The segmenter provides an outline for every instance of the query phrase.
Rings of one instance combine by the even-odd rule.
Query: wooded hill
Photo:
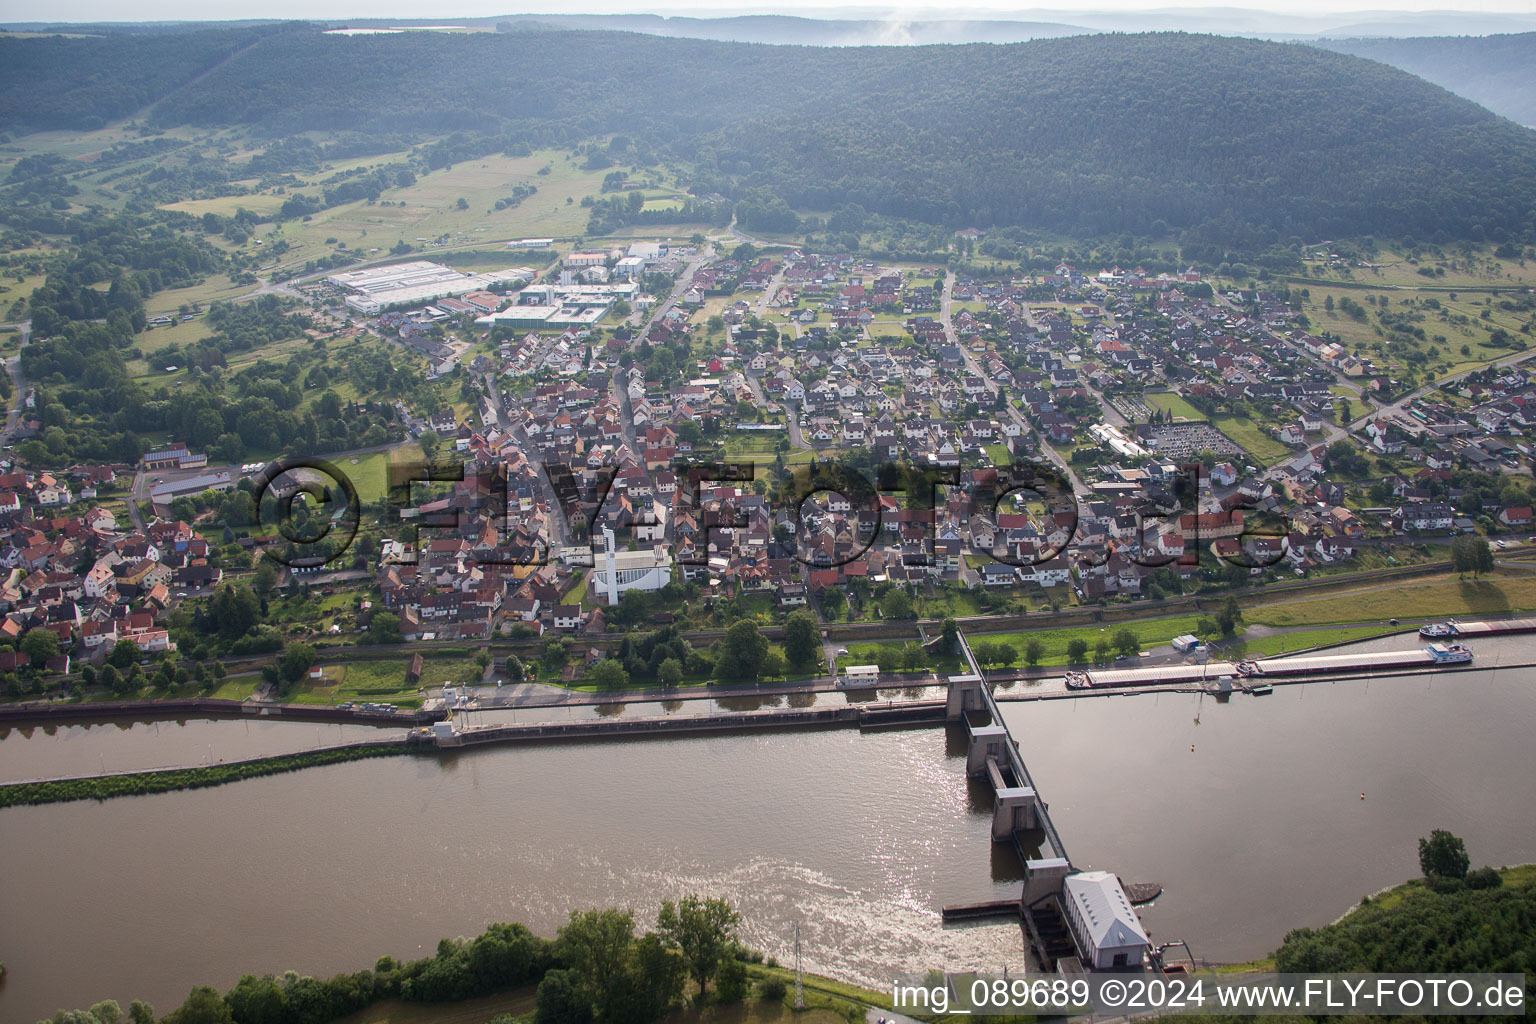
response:
[[[1536,127],[1536,32],[1505,35],[1402,38],[1363,38],[1318,40],[1312,45],[1372,59],[1407,71],[1475,101],[1526,126]]]
[[[84,127],[134,114],[156,125],[240,126],[274,137],[315,129],[432,135],[463,131],[455,159],[537,144],[568,145],[619,132],[633,142],[613,158],[630,165],[666,159],[691,169],[694,190],[747,199],[759,230],[794,227],[791,207],[828,211],[844,206],[951,226],[1013,224],[1073,232],[1154,234],[1179,227],[1241,245],[1375,233],[1438,239],[1536,239],[1536,134],[1404,72],[1355,57],[1302,46],[1183,34],[1072,37],[1016,44],[840,49],[764,46],[604,32],[525,31],[460,35],[429,33],[344,37],[290,25],[237,30],[89,39],[0,39],[0,130]]]

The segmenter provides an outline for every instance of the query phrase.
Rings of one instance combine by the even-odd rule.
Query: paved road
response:
[[[516,439],[525,456],[536,469],[555,535],[553,544],[558,547],[571,545],[571,530],[563,508],[545,469],[537,449],[531,442],[523,425],[510,419],[504,410],[502,396],[493,373],[487,373],[484,378],[497,424]]]
[[[685,265],[666,300],[656,308],[644,326],[631,342],[630,348],[635,349],[647,338],[653,325],[659,322],[676,304],[686,290],[696,271],[715,257],[714,243],[707,241]]]
[[[967,371],[983,380],[990,394],[996,397],[1002,388],[987,375],[975,357],[967,347],[959,345],[951,316],[953,300],[954,273],[947,273],[941,300],[941,317],[947,340],[960,349]],[[1038,433],[1010,399],[1005,404],[1005,414],[1026,433],[1034,435],[1042,453],[1066,475],[1077,495],[1090,495],[1091,490],[1046,438]]]
[[[1447,376],[1409,393],[1393,403],[1382,406],[1374,412],[1359,418],[1348,426],[1351,432],[1363,429],[1367,422],[1378,417],[1391,418],[1403,414],[1406,406],[1415,400],[1481,371],[1491,366],[1502,368],[1513,366],[1536,357],[1536,348],[1531,350],[1494,361],[1488,364]]]
[[[0,444],[8,446],[13,443],[16,428],[19,423],[25,395],[26,383],[21,370],[19,354],[5,359],[5,367],[12,379],[13,393],[4,428],[0,433]],[[31,328],[31,320],[16,323],[0,324],[0,327],[14,328],[18,330],[20,335],[20,349],[30,344]]]

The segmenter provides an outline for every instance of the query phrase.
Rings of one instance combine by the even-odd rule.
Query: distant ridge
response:
[[[90,38],[0,39],[0,129],[82,128],[133,115],[157,126],[242,126],[273,139],[311,130],[449,139],[447,160],[536,146],[570,147],[610,133],[626,137],[638,165],[665,160],[687,169],[693,189],[740,199],[764,230],[793,230],[794,210],[841,211],[844,224],[873,213],[953,226],[1022,225],[1061,231],[1153,235],[1180,228],[1253,247],[1295,239],[1374,233],[1442,238],[1536,238],[1536,134],[1400,70],[1320,47],[1178,33],[1075,36],[1013,44],[842,48],[731,43],[618,32],[530,31],[329,35],[310,25],[288,24],[235,30]]]
[[[1403,39],[1372,39],[1350,38],[1316,40],[1313,45],[1378,61],[1402,69],[1484,105],[1491,110],[1527,126],[1536,126],[1536,31],[1512,35],[1439,37]]]

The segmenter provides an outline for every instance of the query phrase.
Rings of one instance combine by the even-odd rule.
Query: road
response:
[[[19,353],[5,360],[5,367],[12,379],[13,393],[4,428],[0,433],[0,444],[8,446],[14,442],[14,435],[20,420],[25,395],[26,383],[21,370]],[[13,328],[20,332],[20,349],[30,343],[31,321],[27,320],[18,323],[0,324],[0,327]]]
[[[493,373],[487,373],[484,378],[490,402],[498,425],[516,439],[525,456],[536,469],[554,533],[553,544],[557,547],[569,546],[571,542],[571,530],[563,508],[539,456],[537,448],[532,444],[522,424],[513,421],[505,414],[502,396]]]
[[[1431,393],[1490,367],[1506,368],[1536,357],[1536,348],[1525,352],[1492,361],[1490,363],[1448,376],[1411,392],[1394,402],[1380,407],[1374,412],[1359,418],[1349,425],[1349,430],[1353,432],[1364,428],[1367,422],[1378,417],[1391,418],[1403,414],[1406,407],[1414,401]]]
[[[1332,366],[1307,348],[1296,344],[1290,339],[1271,330],[1261,323],[1260,330],[1274,344],[1291,347],[1309,361],[1332,375],[1339,384],[1359,395],[1363,393],[1359,384],[1351,379],[1336,367]],[[1213,291],[1213,297],[1217,304],[1225,307],[1245,317],[1247,312],[1217,291]]]
[[[698,249],[694,256],[688,260],[665,301],[656,308],[644,326],[631,342],[631,349],[637,348],[648,336],[652,326],[661,321],[680,299],[697,270],[714,258],[714,243],[710,240]]]
[[[960,350],[967,371],[981,379],[992,396],[996,397],[1002,388],[984,370],[968,348],[959,344],[951,316],[953,301],[954,273],[947,273],[940,303],[941,320],[947,340]],[[1028,420],[1005,395],[1005,414],[1026,433],[1035,435],[1042,453],[1066,475],[1077,495],[1086,495],[1093,492],[1075,472],[1067,461],[1051,446],[1046,438],[1038,434]]]

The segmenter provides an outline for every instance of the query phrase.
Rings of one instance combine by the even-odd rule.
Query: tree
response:
[[[735,945],[735,928],[741,918],[723,899],[702,897],[690,894],[675,904],[669,900],[663,902],[657,921],[658,931],[665,940],[680,949],[692,976],[699,985],[701,996],[706,992],[708,983],[718,970],[721,961]]]
[[[666,658],[659,665],[657,671],[657,679],[663,686],[672,687],[679,685],[684,677],[684,669],[682,663],[677,658]]]
[[[241,1024],[286,1024],[288,1017],[288,1006],[283,990],[271,975],[260,977],[245,975],[225,997],[235,1019]]]
[[[1470,863],[1463,840],[1446,830],[1435,829],[1428,838],[1419,839],[1419,861],[1424,875],[1428,878],[1464,879],[1467,875]]]
[[[612,658],[604,658],[587,671],[587,679],[600,690],[616,690],[625,688],[630,680],[630,675],[618,661]]]
[[[1094,652],[1094,660],[1098,663],[1103,663],[1108,661],[1110,652],[1112,649],[1109,639],[1101,634],[1095,645]]]
[[[303,642],[293,642],[286,646],[279,665],[279,676],[285,684],[290,685],[302,679],[316,660],[316,650],[310,645]]]
[[[184,1003],[165,1017],[161,1024],[235,1024],[230,1008],[218,991],[209,986],[200,986],[192,990]]]
[[[432,462],[440,446],[440,439],[436,431],[429,428],[423,431],[417,440],[428,462]]]
[[[769,643],[755,622],[744,620],[735,623],[727,630],[726,635],[720,643],[720,652],[716,664],[716,672],[723,677],[733,679],[754,679],[758,677],[763,660],[769,649]]]
[[[797,668],[805,668],[815,662],[821,650],[821,635],[814,616],[810,611],[802,608],[791,613],[787,618],[784,635],[784,647],[789,663]]]
[[[1072,639],[1067,646],[1067,655],[1069,663],[1080,664],[1086,660],[1089,648],[1087,641],[1083,639]]]
[[[1451,554],[1453,566],[1461,577],[1467,572],[1472,572],[1475,578],[1481,573],[1491,571],[1494,567],[1494,559],[1492,551],[1486,539],[1480,536],[1468,534],[1455,538],[1451,545]]]
[[[744,964],[734,956],[729,954],[722,960],[718,973],[717,996],[719,1002],[723,1004],[735,1004],[744,1000],[749,990],[749,978]]]
[[[252,586],[254,593],[260,598],[264,600],[269,597],[276,585],[278,576],[276,568],[270,560],[263,558],[255,571]]]
[[[950,654],[957,652],[959,633],[957,623],[952,617],[948,617],[943,620],[941,631],[942,642],[941,647],[942,653]]]
[[[107,659],[109,665],[121,670],[137,663],[140,657],[140,651],[136,643],[128,639],[122,639],[117,641]]]
[[[911,598],[905,591],[897,589],[889,592],[881,601],[881,610],[884,617],[888,619],[909,619],[915,616],[914,607]]]
[[[1031,667],[1038,665],[1045,653],[1044,644],[1037,638],[1032,638],[1027,641],[1024,654],[1027,665]]]
[[[632,912],[625,910],[605,909],[601,910],[572,911],[568,922],[559,929],[556,940],[557,953],[572,967],[589,1004],[601,1002],[606,985],[624,970],[634,939],[634,924]]]
[[[1111,638],[1111,642],[1118,653],[1127,656],[1136,654],[1140,648],[1139,638],[1135,631],[1128,627],[1121,627],[1115,631]]]
[[[19,650],[28,655],[34,668],[41,670],[47,661],[59,653],[58,636],[50,630],[39,627],[27,631],[20,641]]]
[[[364,638],[366,644],[385,644],[400,643],[403,639],[398,615],[384,610],[374,611]]]
[[[578,971],[557,969],[548,971],[537,987],[534,1019],[537,1024],[589,1024],[593,1018],[593,1002],[584,991]]]
[[[1001,642],[994,646],[994,655],[996,663],[1008,668],[1018,660],[1018,651],[1011,643]]]
[[[648,933],[635,943],[633,958],[635,975],[638,981],[631,1001],[636,1019],[641,1024],[648,1024],[665,1016],[679,1006],[689,973],[687,964],[677,949],[671,948],[663,938],[653,933]],[[610,1015],[605,1014],[605,1020],[613,1024]]]
[[[766,678],[778,678],[786,675],[787,665],[784,657],[776,651],[770,650],[762,660],[759,674]]]
[[[129,1018],[130,1024],[154,1024],[155,1017],[152,1006],[148,1003],[141,1000],[134,1000],[129,1006]]]
[[[261,609],[260,600],[249,586],[231,584],[223,587],[211,603],[209,614],[216,629],[226,640],[233,640],[243,636],[260,621]]]

